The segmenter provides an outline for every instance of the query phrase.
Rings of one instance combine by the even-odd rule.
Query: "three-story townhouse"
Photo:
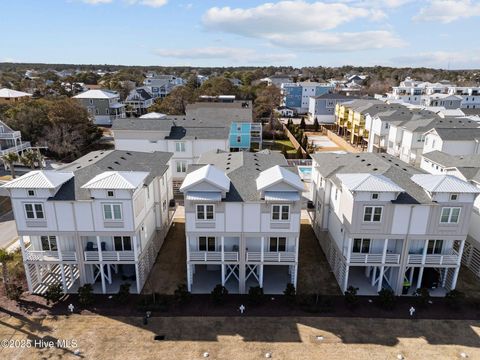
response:
[[[423,287],[429,288],[432,295],[442,296],[449,290],[455,289],[464,246],[468,232],[473,204],[479,191],[475,186],[452,176],[428,174],[386,154],[316,154],[312,156],[312,197],[315,207],[311,214],[313,226],[342,291],[351,286],[359,288],[359,294],[374,295],[383,288],[391,289],[397,294],[411,294],[417,289]]]
[[[32,171],[4,185],[10,196],[21,245],[29,292],[43,293],[50,284],[60,283],[65,292],[75,292],[80,285],[91,283],[95,292],[109,293],[117,292],[122,281],[132,284],[132,292],[140,293],[168,230],[173,216],[173,192],[170,165],[171,153],[161,152],[144,153],[110,150],[92,152],[56,170]]]
[[[289,167],[283,155],[265,150],[256,153],[215,151],[202,155],[196,165],[189,166],[189,171],[180,189],[184,193],[185,207],[187,262],[187,278],[189,291],[200,293],[208,293],[218,284],[225,285],[231,293],[246,293],[251,286],[261,286],[266,293],[276,294],[282,293],[287,283],[293,283],[296,287],[301,206],[304,187],[295,169]]]

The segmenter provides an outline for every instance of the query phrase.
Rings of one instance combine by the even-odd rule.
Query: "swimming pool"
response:
[[[312,168],[309,166],[298,166],[298,171],[303,175],[311,175],[312,171]]]

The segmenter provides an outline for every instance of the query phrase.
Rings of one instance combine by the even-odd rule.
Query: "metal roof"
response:
[[[402,192],[405,190],[399,186],[391,180],[385,176],[380,174],[360,173],[343,173],[341,174],[337,174],[336,176],[342,183],[345,187],[351,191],[363,191],[386,192]]]
[[[230,187],[230,180],[224,172],[212,165],[208,164],[203,166],[195,171],[188,173],[183,182],[181,188],[180,186],[180,191],[183,192],[192,187],[202,182],[207,182],[223,191],[228,191]]]
[[[1,187],[8,188],[15,188],[38,189],[53,189],[63,184],[69,180],[74,176],[72,172],[59,172],[52,170],[38,170],[34,171],[31,171],[24,175],[9,182]]]
[[[416,174],[411,177],[412,181],[416,183],[427,191],[431,193],[437,192],[456,193],[480,193],[480,189],[471,184],[464,181],[454,176],[450,175],[443,175],[421,174]]]
[[[96,176],[80,188],[87,189],[125,189],[132,190],[137,188],[141,185],[143,185],[145,178],[150,174],[147,172],[123,171],[107,171]]]
[[[298,192],[280,191],[266,191],[265,194],[265,200],[268,201],[296,201],[300,200],[300,195]]]
[[[256,180],[257,190],[261,191],[271,186],[280,182],[285,182],[295,188],[301,191],[304,191],[304,185],[301,180],[298,174],[292,172],[278,165],[274,166],[261,172]]]
[[[88,90],[75,96],[73,96],[73,98],[82,99],[108,99],[115,98],[119,97],[119,95],[115,93],[106,90],[102,90],[96,89],[94,90]]]
[[[187,200],[198,201],[221,201],[221,193],[219,192],[209,192],[191,191],[187,191],[185,196]]]
[[[27,96],[28,97],[32,96],[32,94],[24,92],[14,90],[5,88],[1,89],[0,90],[0,98],[14,98],[23,97]]]

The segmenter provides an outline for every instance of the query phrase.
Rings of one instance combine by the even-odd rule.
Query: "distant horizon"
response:
[[[480,43],[473,29],[477,27],[480,15],[480,0],[431,0],[425,1],[403,0],[204,0],[23,0],[3,4],[0,31],[5,34],[0,40],[0,62],[59,64],[109,64],[113,59],[127,66],[170,66],[187,67],[292,66],[296,68],[314,66],[337,67],[339,63],[366,67],[381,66],[401,68],[406,67],[419,67],[448,70],[480,69]],[[159,63],[164,65],[139,65]]]
[[[404,66],[382,65],[355,65],[349,64],[332,66],[322,65],[312,65],[296,67],[296,66],[287,64],[283,65],[230,65],[206,66],[184,65],[135,65],[99,63],[60,63],[38,62],[5,62],[0,62],[0,65],[25,65],[60,66],[65,65],[75,67],[73,66],[112,67],[134,67],[151,68],[155,67],[176,68],[210,69],[217,68],[282,68],[293,67],[293,69],[312,68],[340,68],[344,67],[363,68],[374,68],[378,67],[383,68],[408,69],[428,69],[442,71],[473,71],[477,70],[480,71],[480,66],[477,68],[467,68],[451,69],[420,66]]]

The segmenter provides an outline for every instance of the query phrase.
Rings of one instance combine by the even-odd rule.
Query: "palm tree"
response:
[[[24,153],[20,159],[23,165],[32,168],[30,169],[34,169],[37,164],[41,168],[42,156],[39,151],[27,150],[29,151],[24,152]]]
[[[15,163],[19,161],[19,157],[17,153],[12,152],[4,154],[2,157],[1,157],[3,161],[10,170],[12,178],[14,178],[16,177],[15,173],[15,169],[14,164]]]
[[[11,253],[7,252],[7,250],[5,249],[0,249],[0,264],[2,267],[2,278],[4,286],[7,287],[7,285],[9,281],[8,270],[7,266],[8,262],[12,260],[13,257]]]

